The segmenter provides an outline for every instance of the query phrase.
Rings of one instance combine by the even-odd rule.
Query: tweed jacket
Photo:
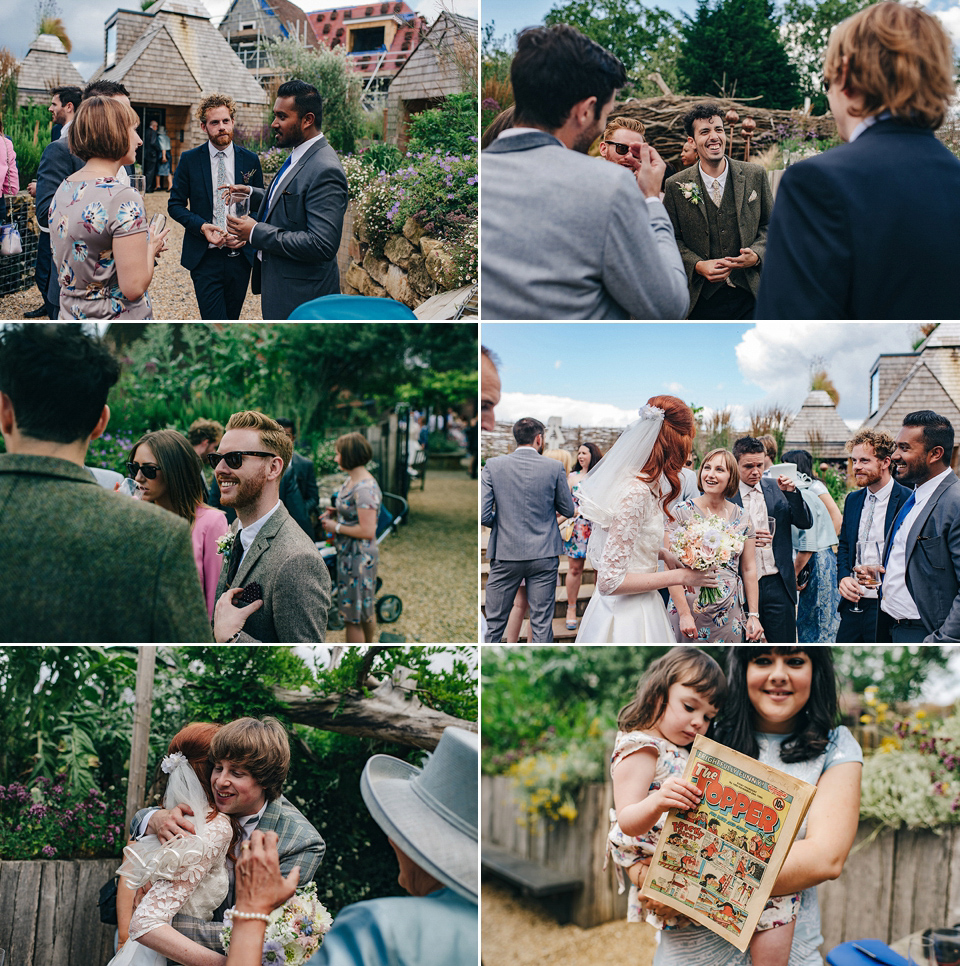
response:
[[[917,607],[921,619],[928,633],[924,643],[960,642],[960,480],[951,469],[940,483],[911,526],[906,542],[906,586]],[[890,544],[889,531],[884,549],[885,558]]]
[[[254,187],[251,203],[261,205],[249,242],[262,252],[262,260],[254,259],[251,289],[254,294],[262,293],[262,318],[285,320],[299,305],[316,298],[341,292],[337,259],[347,204],[347,181],[337,154],[323,136],[307,151],[274,194],[267,209],[268,192]]]
[[[104,489],[88,470],[68,461],[51,457],[0,453],[0,558],[3,575],[3,606],[0,610],[0,640],[5,642],[74,643],[210,643],[212,632],[194,559],[189,526],[175,514]]]
[[[573,517],[575,509],[563,465],[538,453],[532,447],[518,447],[514,452],[488,460],[481,473],[481,523],[492,528],[487,553],[488,560],[531,560],[563,554],[563,545],[556,519],[557,511],[566,517]]]
[[[217,589],[218,599],[229,587],[244,587],[256,581],[262,586],[264,605],[248,618],[237,643],[324,643],[331,599],[331,581],[326,564],[313,543],[282,504],[260,529],[245,556],[231,585],[226,584],[229,554],[225,554]],[[230,527],[234,534],[239,528],[239,520]]]
[[[690,310],[694,307],[705,283],[705,278],[694,270],[697,262],[722,255],[711,256],[709,226],[704,204],[712,204],[700,173],[700,164],[695,164],[667,178],[664,203],[674,228],[690,289]],[[751,248],[761,260],[750,268],[738,270],[755,298],[758,294],[762,267],[766,249],[768,224],[773,206],[773,197],[763,166],[734,160],[727,157],[728,171],[725,192],[732,186],[742,248]],[[700,191],[700,202],[695,204],[681,194],[680,185],[696,181]],[[722,256],[737,256],[739,251],[724,251]]]

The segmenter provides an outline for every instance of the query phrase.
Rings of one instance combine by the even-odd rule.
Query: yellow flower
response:
[[[921,709],[916,712],[916,717],[921,720],[927,718],[927,711]]]
[[[862,714],[859,719],[861,724],[867,724],[871,723],[872,719],[869,714]]]
[[[895,736],[888,735],[883,738],[880,745],[879,750],[882,753],[886,753],[900,750],[901,746],[901,742]]]
[[[877,707],[878,712],[883,713],[889,710],[889,705],[886,703],[880,703]]]
[[[558,810],[561,817],[566,818],[571,824],[577,817],[577,810],[573,805],[566,801]]]

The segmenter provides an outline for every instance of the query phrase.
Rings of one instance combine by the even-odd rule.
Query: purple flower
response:
[[[272,964],[283,963],[285,958],[283,947],[277,940],[268,940],[263,944],[262,961],[262,966],[272,966]]]
[[[482,108],[499,112],[501,109],[500,105],[494,98],[485,98],[482,102]]]
[[[44,856],[48,858],[52,858],[56,855],[57,851],[55,848],[49,845],[45,845],[41,851]]]

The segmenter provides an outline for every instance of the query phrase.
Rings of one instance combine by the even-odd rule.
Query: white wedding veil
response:
[[[628,426],[611,448],[589,472],[578,488],[579,507],[582,515],[593,523],[587,552],[595,568],[599,564],[609,529],[614,520],[617,508],[630,481],[635,478],[646,464],[661,430],[664,419],[664,410],[647,404],[639,410],[639,418]]]

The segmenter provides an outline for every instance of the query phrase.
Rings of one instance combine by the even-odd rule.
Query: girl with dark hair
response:
[[[566,629],[571,630],[577,629],[577,602],[591,529],[591,523],[579,513],[578,487],[588,473],[603,457],[596,444],[588,442],[580,445],[577,452],[577,462],[575,468],[567,475],[567,480],[577,512],[574,517],[565,524],[561,524],[561,529],[564,534],[564,552],[568,557],[568,570],[565,582],[567,593]],[[570,529],[564,531],[564,525]]]
[[[181,516],[190,524],[194,555],[209,615],[213,616],[217,585],[224,559],[218,548],[218,540],[230,530],[224,511],[206,505],[203,501],[205,490],[200,459],[185,437],[172,429],[146,433],[132,448],[127,466],[128,475],[136,481],[138,498]]]
[[[724,706],[710,734],[732,748],[817,786],[817,793],[777,879],[772,904],[799,892],[789,966],[823,966],[818,950],[822,941],[816,886],[840,875],[858,828],[862,751],[846,726],[836,726],[837,693],[830,647],[734,647],[729,648],[727,673],[728,691]],[[663,933],[653,966],[746,966],[747,956],[713,933],[692,923],[682,929]]]
[[[593,595],[582,620],[576,643],[634,643],[675,641],[675,636],[658,589],[684,585],[694,587],[718,587],[716,573],[682,568],[676,558],[663,548],[664,518],[673,519],[670,509],[681,491],[680,472],[690,452],[695,429],[692,410],[675,396],[653,396],[600,462],[587,475],[580,488],[580,513],[592,522],[588,551],[597,571],[597,592]],[[661,558],[669,569],[661,573],[656,569]]]

